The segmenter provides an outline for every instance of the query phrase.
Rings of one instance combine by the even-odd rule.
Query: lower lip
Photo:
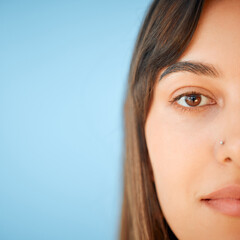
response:
[[[227,215],[236,217],[240,217],[240,199],[212,199],[208,200],[202,200],[207,206],[222,213]]]

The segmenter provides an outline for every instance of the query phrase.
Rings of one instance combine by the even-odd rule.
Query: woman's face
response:
[[[201,201],[203,197],[215,191],[231,185],[240,185],[240,26],[240,0],[216,0],[207,2],[204,8],[196,31],[188,47],[178,62],[189,61],[206,65],[212,69],[203,68],[203,65],[196,67],[195,73],[187,71],[193,66],[185,66],[185,70],[176,70],[165,75],[156,85],[154,89],[153,99],[146,123],[145,128],[146,139],[154,175],[158,198],[164,215],[172,230],[180,240],[217,239],[240,240],[240,201],[228,199],[227,198],[240,198],[240,196],[235,196],[231,193],[219,196],[212,196],[210,201]],[[188,94],[188,98],[182,97],[174,102],[169,102],[181,94]],[[200,95],[194,95],[189,97],[192,91],[196,92]],[[219,144],[221,140],[225,141],[224,145]],[[159,73],[158,80],[165,69]],[[215,198],[223,198],[220,200],[212,200]]]

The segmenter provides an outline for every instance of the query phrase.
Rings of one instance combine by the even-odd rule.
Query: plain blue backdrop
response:
[[[130,61],[137,33],[150,0],[110,1],[64,0],[22,1],[0,0],[0,154],[0,240],[85,240],[99,239],[108,240],[117,239],[122,195],[122,190],[123,104]]]

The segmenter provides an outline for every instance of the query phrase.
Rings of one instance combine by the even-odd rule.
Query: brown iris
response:
[[[195,106],[199,105],[199,104],[201,101],[201,96],[196,94],[191,94],[193,95],[186,96],[185,100],[187,104],[191,106]]]

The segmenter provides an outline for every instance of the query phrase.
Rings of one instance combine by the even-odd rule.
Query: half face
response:
[[[145,126],[146,141],[153,170],[158,197],[163,213],[169,225],[178,238],[182,240],[215,239],[240,240],[240,200],[240,168],[240,24],[240,1],[236,0],[206,1],[198,26],[188,47],[177,63],[178,69],[163,69],[159,74],[154,90],[152,103]],[[224,191],[209,196],[209,194],[225,187],[231,187]],[[224,145],[219,144],[221,140],[225,141]],[[189,69],[195,70],[191,73]]]

